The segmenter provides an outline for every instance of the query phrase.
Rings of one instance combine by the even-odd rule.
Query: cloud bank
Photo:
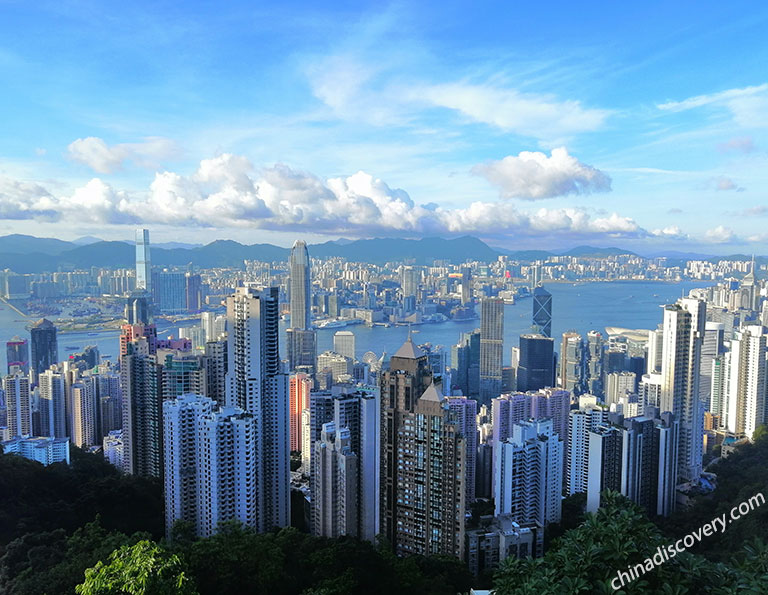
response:
[[[146,192],[130,193],[115,188],[98,177],[68,195],[56,197],[41,185],[0,180],[0,216],[6,218],[115,224],[163,224],[183,226],[268,229],[277,231],[300,230],[332,235],[345,234],[363,237],[373,234],[401,235],[454,234],[470,233],[486,236],[535,236],[555,234],[587,238],[632,238],[650,236],[634,220],[616,213],[595,217],[582,207],[521,210],[508,201],[492,202],[477,201],[464,208],[445,208],[435,204],[417,205],[403,189],[394,188],[363,170],[349,176],[324,179],[282,164],[256,171],[246,157],[224,154],[214,158],[203,160],[196,171],[188,176],[168,171],[158,172]],[[563,187],[563,181],[545,182],[539,173],[527,182],[529,196],[538,197]],[[559,159],[555,151],[547,161]],[[574,159],[564,154],[565,162]]]

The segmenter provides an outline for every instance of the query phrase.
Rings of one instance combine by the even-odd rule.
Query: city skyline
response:
[[[242,592],[470,595],[590,592],[763,592],[768,584],[765,493],[768,482],[768,142],[768,3],[524,3],[286,2],[34,3],[0,0],[0,236],[0,518],[0,593],[238,593]]]
[[[257,8],[234,4],[221,14],[198,5],[160,8],[151,17],[135,5],[116,15],[80,5],[61,15],[59,9],[20,6],[0,24],[5,112],[15,114],[0,145],[0,230],[71,238],[94,234],[123,240],[135,225],[151,226],[157,241],[177,240],[181,229],[200,242],[226,238],[287,244],[299,233],[311,242],[347,237],[474,234],[496,245],[555,249],[584,243],[653,250],[759,251],[765,240],[761,222],[768,209],[759,188],[765,183],[768,88],[763,68],[767,49],[760,42],[768,10],[740,3],[697,9],[683,2],[656,18],[659,7],[627,14],[601,6],[557,6],[557,19],[537,7],[518,7],[516,14],[491,3],[488,11],[467,14],[450,5],[437,17],[428,8],[399,5],[321,10],[299,4]],[[104,53],[90,53],[90,42],[98,42]]]

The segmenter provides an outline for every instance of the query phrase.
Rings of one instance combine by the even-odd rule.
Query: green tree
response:
[[[612,581],[620,570],[627,571],[628,567],[641,564],[656,553],[658,547],[664,547],[670,543],[647,518],[638,506],[615,492],[604,492],[601,496],[601,508],[595,513],[589,513],[580,526],[567,532],[554,542],[543,558],[522,560],[510,558],[504,561],[495,576],[494,587],[497,595],[520,595],[530,593],[552,594],[569,593],[614,593]],[[761,544],[753,543],[750,550],[744,552],[745,560],[740,568],[710,562],[689,552],[681,553],[632,581],[617,592],[626,594],[641,593],[695,594],[704,592],[723,594],[740,592],[757,593],[762,591],[749,591],[753,585],[768,585],[768,576],[765,572],[767,553]]]
[[[123,546],[112,553],[107,565],[100,562],[85,572],[85,581],[75,588],[77,595],[195,595],[196,592],[179,557],[167,551],[157,544],[148,540],[143,540],[132,546]]]

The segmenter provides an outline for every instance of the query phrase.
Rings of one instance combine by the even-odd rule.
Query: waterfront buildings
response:
[[[502,298],[484,298],[481,303],[481,317],[479,362],[480,390],[479,399],[481,403],[487,404],[501,393],[504,323],[504,303]]]
[[[41,319],[33,325],[30,330],[31,362],[31,368],[34,374],[35,383],[37,376],[52,366],[58,363],[58,353],[57,330],[51,321],[45,319]]]

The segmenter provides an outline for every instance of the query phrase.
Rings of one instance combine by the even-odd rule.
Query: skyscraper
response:
[[[152,298],[156,307],[162,312],[171,313],[179,313],[184,312],[187,308],[187,278],[184,272],[176,271],[172,271],[166,270],[154,272],[152,276]]]
[[[312,379],[306,374],[299,373],[291,375],[289,383],[289,399],[290,403],[289,410],[290,450],[294,452],[302,450],[301,441],[301,416],[304,409],[308,408],[310,404],[310,393],[312,386]]]
[[[311,328],[311,286],[310,263],[307,246],[303,240],[296,240],[291,250],[290,261],[290,328],[306,330]]]
[[[768,352],[766,331],[765,327],[755,325],[753,326],[744,326],[734,333],[729,352],[725,355],[724,396],[724,427],[730,432],[740,436],[746,436],[751,439],[756,429],[767,421],[767,407],[766,393],[768,389]]]
[[[258,463],[254,507],[256,519],[253,525],[258,531],[267,531],[275,527],[286,527],[290,522],[289,484],[290,480],[289,457],[289,409],[288,378],[281,371],[278,340],[279,304],[278,287],[259,290],[251,287],[238,287],[235,294],[227,298],[227,313],[228,339],[227,348],[228,364],[226,402],[228,407],[241,409],[252,416],[255,441],[252,453]]]
[[[595,330],[587,332],[586,376],[586,391],[589,393],[599,397],[603,397],[603,356],[604,342],[601,333]]]
[[[149,230],[145,229],[136,229],[136,290],[141,291],[148,295],[152,295],[152,280],[151,269],[150,246]]]
[[[605,397],[604,401],[608,405],[619,402],[619,399],[628,393],[635,393],[637,386],[637,378],[635,373],[626,371],[620,372],[613,372],[606,375]]]
[[[554,386],[554,343],[552,339],[539,334],[525,334],[519,336],[519,361],[517,373],[517,391],[524,392]]]
[[[310,366],[314,369],[316,365],[317,351],[316,333],[311,327],[311,274],[310,261],[306,244],[303,240],[297,240],[291,250],[289,265],[290,271],[290,325],[287,331],[287,345],[289,368],[292,372],[301,366]]]
[[[164,349],[157,351],[157,362],[162,365],[162,400],[168,400],[184,394],[192,393],[207,396],[208,377],[205,367],[205,357],[190,352]]]
[[[678,429],[679,425],[670,412],[659,415],[658,408],[649,408],[648,415],[624,420],[623,428],[621,493],[644,508],[650,516],[669,516],[675,509],[676,502]]]
[[[7,426],[11,438],[17,437],[30,436],[32,433],[32,417],[30,393],[29,378],[19,373],[3,377],[3,388],[5,395],[5,400],[7,411]]]
[[[355,334],[351,331],[337,331],[334,335],[334,351],[348,358],[353,361],[355,360]]]
[[[595,513],[599,507],[601,492],[605,490],[621,491],[622,479],[622,454],[623,436],[621,428],[608,424],[601,424],[589,431],[588,448],[589,457],[587,491],[587,500],[586,511]]]
[[[58,363],[57,329],[48,319],[41,319],[33,325],[30,330],[31,340],[31,368],[36,378],[40,374],[52,366]]]
[[[8,374],[11,374],[14,367],[19,369],[22,373],[27,374],[29,370],[29,349],[27,340],[15,335],[13,338],[6,343],[7,367]]]
[[[661,401],[660,408],[662,412],[671,411],[680,424],[679,465],[679,476],[682,481],[698,481],[702,471],[703,411],[699,398],[701,347],[705,330],[706,308],[705,302],[691,298],[682,298],[675,304],[664,306]]]
[[[125,325],[122,330],[121,341],[120,372],[120,382],[122,402],[123,471],[130,474],[160,477],[162,473],[162,367],[157,364],[156,331],[154,325]]]
[[[262,497],[266,488],[259,483],[266,479],[265,470],[270,464],[257,456],[259,438],[257,416],[234,407],[226,407],[213,411],[214,402],[206,397],[190,394],[163,403],[166,530],[168,535],[176,519],[192,522],[197,536],[208,537],[218,532],[223,522],[235,520],[244,526],[264,531],[264,512]]]
[[[147,324],[151,323],[150,309],[148,301],[148,297],[142,295],[127,297],[124,312],[124,316],[128,325],[137,324]]]
[[[713,360],[717,357],[722,356],[725,351],[724,340],[725,325],[721,323],[707,321],[705,324],[705,332],[702,344],[700,371],[699,393],[701,402],[707,410],[712,410],[712,388]]]
[[[479,400],[481,404],[487,404],[501,393],[504,323],[504,301],[500,298],[484,298],[481,303],[480,356],[480,393]]]
[[[533,303],[532,324],[533,332],[540,334],[546,337],[551,337],[552,315],[552,295],[540,285],[533,290]]]
[[[178,521],[184,521],[193,524],[195,534],[199,535],[198,526],[198,469],[197,462],[199,454],[198,435],[198,418],[213,411],[216,405],[213,400],[200,395],[188,394],[163,403],[164,442],[163,447],[165,513],[166,537],[170,538],[173,525]],[[212,473],[212,469],[200,469],[201,472]]]
[[[57,438],[64,438],[68,436],[67,432],[65,386],[64,378],[58,369],[49,369],[38,376],[40,399],[39,403],[42,435]]]
[[[553,431],[552,420],[524,421],[513,426],[511,437],[496,446],[494,473],[495,477],[495,515],[511,514],[514,521],[522,525],[531,525],[537,523],[543,526],[561,519],[564,447],[563,443]]]
[[[419,268],[411,266],[403,266],[401,273],[401,285],[403,298],[414,297],[417,295],[418,290],[421,277],[421,271]]]
[[[97,436],[98,415],[97,410],[97,386],[96,377],[88,376],[79,379],[71,386],[72,418],[72,444],[82,448],[87,448],[102,443],[101,436]]]
[[[466,457],[466,495],[465,500],[468,507],[475,500],[476,480],[476,466],[478,442],[477,415],[477,401],[463,396],[453,396],[444,398],[447,406],[454,414],[465,441]]]
[[[191,312],[198,312],[202,307],[202,280],[200,274],[186,273],[185,277],[186,283],[186,309]]]
[[[226,338],[215,340],[210,339],[206,342],[205,349],[206,389],[205,395],[211,398],[216,402],[218,406],[224,406],[226,399],[226,377],[228,361],[227,354],[227,342]]]
[[[585,373],[585,357],[583,340],[580,334],[573,331],[563,333],[562,339],[560,357],[560,386],[566,390],[573,392],[577,395],[584,391],[583,385]]]
[[[360,465],[357,455],[352,451],[350,432],[348,428],[337,428],[333,422],[323,424],[320,439],[315,443],[314,450],[312,476],[315,486],[312,502],[312,531],[316,536],[337,537],[344,535],[356,536],[358,524],[357,485]]]
[[[462,557],[464,547],[466,459],[465,443],[454,415],[444,403],[441,393],[432,382],[432,375],[426,355],[410,338],[392,357],[389,370],[381,375],[382,416],[381,421],[381,531],[399,555],[416,554],[441,554]]]
[[[379,498],[380,494],[379,473],[379,461],[381,446],[379,441],[380,401],[377,391],[358,391],[347,393],[323,391],[312,393],[310,407],[309,439],[312,443],[310,484],[311,496],[311,530],[314,535],[332,537],[348,535],[373,542],[379,532]]]
[[[566,492],[568,496],[578,493],[587,493],[589,477],[589,458],[590,432],[608,422],[609,410],[597,404],[595,396],[581,396],[579,400],[579,409],[569,411],[569,436],[566,466]]]

